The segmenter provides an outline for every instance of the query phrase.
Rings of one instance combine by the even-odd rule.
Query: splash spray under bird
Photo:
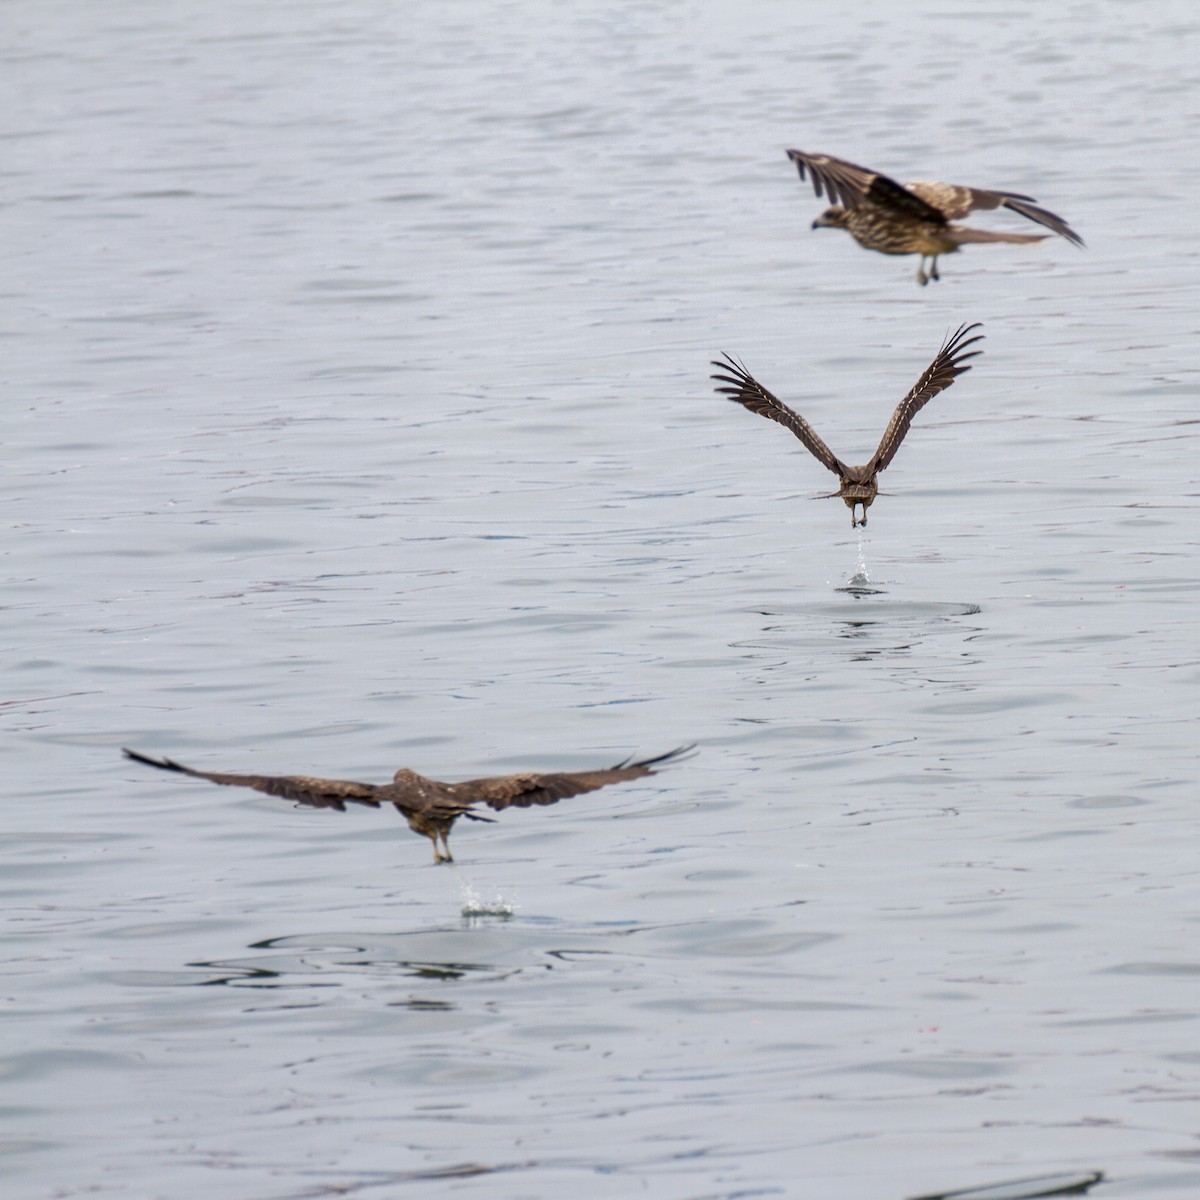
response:
[[[686,745],[659,756],[635,762],[626,761],[609,768],[583,772],[525,773],[471,780],[453,784],[430,779],[408,769],[397,770],[392,783],[380,785],[303,776],[274,776],[207,772],[188,768],[165,758],[158,760],[127,749],[122,752],[132,761],[220,784],[246,787],[308,806],[345,811],[346,802],[377,808],[389,802],[405,817],[410,828],[433,842],[435,863],[453,861],[448,845],[448,833],[459,816],[478,821],[492,820],[471,811],[474,805],[483,804],[497,811],[512,807],[543,806],[615,783],[656,774],[656,769],[693,749]]]
[[[967,336],[981,327],[979,323],[962,326],[947,338],[935,357],[909,392],[899,403],[874,455],[862,466],[849,466],[835,455],[805,419],[782,402],[754,379],[741,363],[726,354],[723,361],[713,361],[712,365],[726,372],[711,376],[724,385],[715,390],[753,412],[773,420],[790,429],[817,460],[839,477],[839,490],[831,496],[840,496],[851,510],[852,526],[867,524],[867,509],[878,495],[877,475],[891,463],[916,414],[932,398],[951,385],[958,376],[972,368],[966,361],[982,351],[967,349],[982,339],[983,335]],[[858,504],[862,506],[861,520],[855,516]]]
[[[825,193],[833,204],[814,220],[812,228],[845,228],[862,247],[891,255],[920,254],[921,261],[916,278],[923,287],[929,279],[938,280],[937,258],[970,243],[1033,243],[1045,240],[1049,235],[990,232],[950,223],[975,210],[1005,208],[1041,225],[1082,248],[1083,240],[1062,218],[1038,205],[1033,198],[1022,194],[923,181],[901,184],[884,175],[833,157],[790,149],[786,155],[796,166],[802,181],[809,175],[817,197]]]

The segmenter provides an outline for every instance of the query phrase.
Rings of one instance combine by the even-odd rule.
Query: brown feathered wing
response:
[[[1060,217],[1037,204],[1033,198],[1019,193],[970,188],[966,186],[924,181],[906,183],[905,188],[941,211],[947,219],[954,220],[965,216],[972,211],[1005,208],[1047,228],[1076,245],[1084,246],[1083,239]]]
[[[742,405],[750,411],[773,420],[788,428],[821,463],[840,478],[846,475],[847,467],[830,449],[805,419],[781,401],[755,380],[745,368],[728,354],[723,354],[724,361],[715,360],[710,364],[730,373],[713,374],[711,378],[727,385],[714,390]]]
[[[378,808],[381,802],[376,795],[377,785],[304,776],[278,776],[250,775],[207,772],[189,768],[165,758],[160,760],[149,757],[125,748],[124,753],[129,759],[161,769],[184,774],[222,785],[242,786],[308,806],[345,811],[346,801]]]
[[[981,327],[979,323],[960,326],[944,343],[933,360],[895,410],[878,448],[867,466],[872,475],[886,468],[893,459],[910,427],[914,417],[928,401],[951,385],[958,376],[972,368],[965,361],[976,356],[980,351],[963,352],[984,337],[980,334],[970,338],[966,335]]]
[[[849,210],[871,203],[912,219],[944,225],[948,217],[935,202],[921,194],[917,194],[885,175],[828,155],[806,153],[796,149],[788,149],[787,156],[797,167],[801,180],[810,175],[815,194],[819,197],[825,192],[832,202]]]
[[[511,807],[525,807],[554,804],[561,799],[596,790],[613,783],[644,777],[655,773],[654,768],[668,761],[676,759],[693,747],[683,746],[659,756],[637,762],[624,762],[607,769],[580,772],[539,774],[525,773],[466,781],[453,786],[456,797],[464,804],[483,803],[498,811]]]

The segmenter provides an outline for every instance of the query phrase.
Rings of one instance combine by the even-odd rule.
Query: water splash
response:
[[[866,557],[866,533],[860,525],[858,531],[857,558],[857,569],[848,582],[837,590],[856,596],[875,595],[885,590],[874,585],[870,577]]]
[[[483,900],[472,884],[459,871],[455,863],[450,863],[459,881],[461,900],[461,916],[469,921],[481,918],[510,919],[514,914],[515,906],[497,893],[494,899],[487,901]]]
[[[858,530],[857,559],[857,572],[849,582],[854,585],[869,587],[870,581],[866,557],[866,537],[863,526],[859,525]]]

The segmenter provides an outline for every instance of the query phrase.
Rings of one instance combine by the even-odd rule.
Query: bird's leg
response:
[[[937,255],[933,255],[931,260],[930,267],[930,278],[935,281],[940,281],[940,275],[937,266]]]
[[[441,860],[448,863],[454,861],[448,845],[448,835],[444,830],[441,836],[444,854]]]
[[[429,837],[433,844],[434,863],[439,864],[444,861],[439,847],[437,831],[425,835]]]
[[[920,286],[926,286],[929,278],[924,270],[925,262],[927,256],[922,254],[920,257],[920,263],[916,277],[917,281]]]

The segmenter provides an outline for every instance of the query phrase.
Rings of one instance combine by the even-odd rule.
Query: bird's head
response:
[[[846,224],[846,210],[841,206],[833,206],[828,208],[817,217],[812,223],[812,229],[825,228],[844,228]]]
[[[870,463],[863,466],[848,468],[841,480],[838,494],[851,510],[852,526],[865,526],[867,522],[867,511],[878,493],[873,470]],[[861,520],[857,516],[856,509],[860,504],[862,508]]]

